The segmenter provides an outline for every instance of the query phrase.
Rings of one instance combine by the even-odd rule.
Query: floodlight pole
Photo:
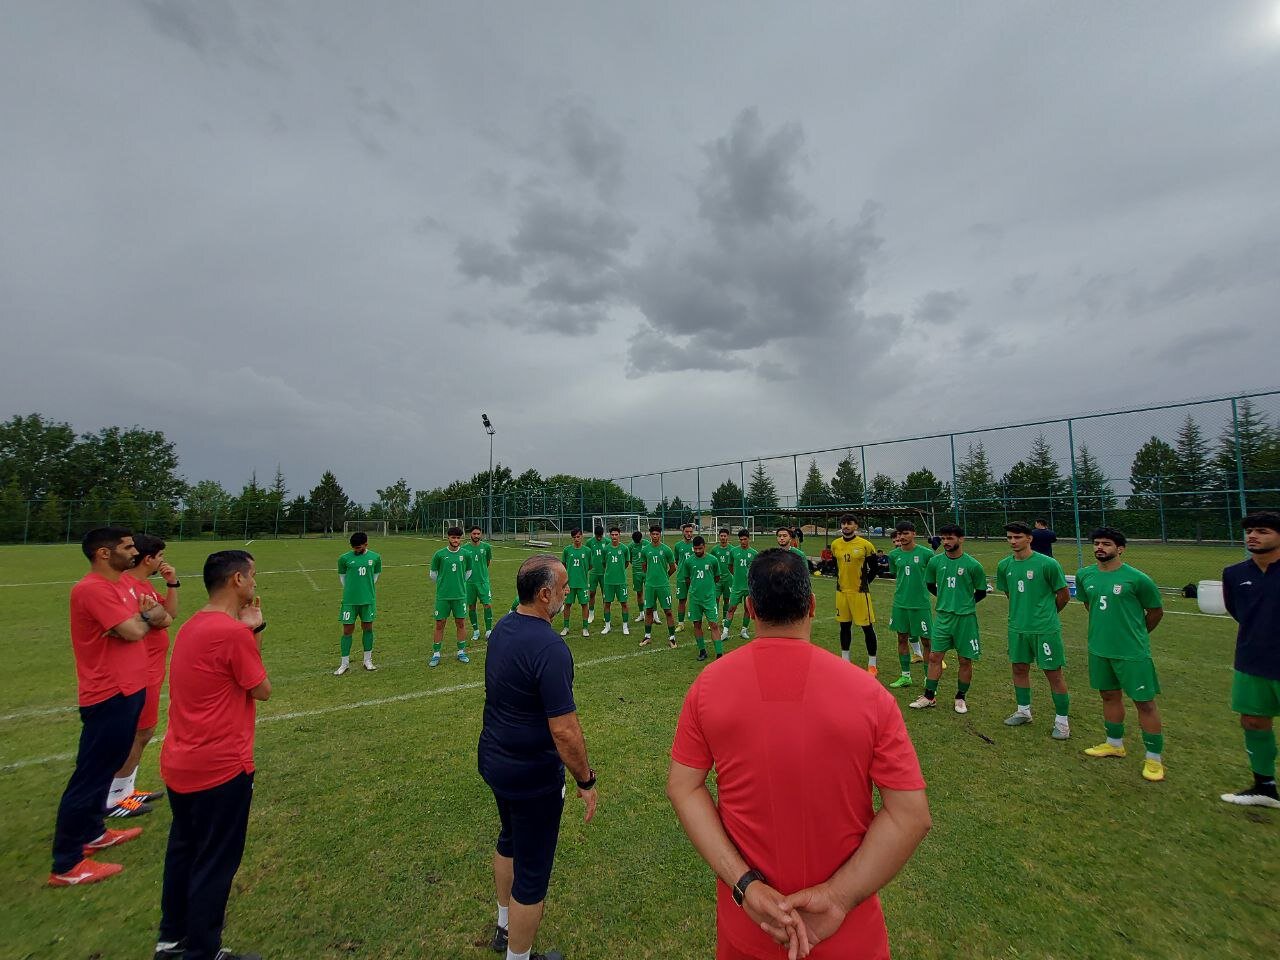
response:
[[[493,500],[493,438],[496,431],[487,414],[482,413],[482,421],[486,432],[489,438],[489,457],[487,525],[487,533],[488,539],[492,540]]]

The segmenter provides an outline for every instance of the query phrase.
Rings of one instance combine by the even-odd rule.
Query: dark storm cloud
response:
[[[531,199],[522,212],[519,224],[511,240],[511,247],[527,265],[561,257],[585,266],[601,266],[612,262],[616,254],[627,249],[636,228],[627,218],[606,209],[577,209],[558,198],[539,195]]]
[[[459,270],[464,276],[472,280],[487,279],[499,284],[510,285],[520,283],[523,273],[523,265],[518,257],[488,241],[469,238],[465,238],[457,242],[455,251]]]
[[[740,112],[729,133],[705,147],[709,166],[697,190],[700,214],[708,222],[727,230],[770,224],[777,220],[798,221],[809,212],[810,206],[793,183],[795,168],[801,161],[804,142],[803,129],[796,123],[785,124],[768,135],[755,107]]]
[[[558,142],[576,175],[594,185],[601,199],[610,200],[615,196],[623,181],[625,143],[621,135],[601,120],[594,110],[581,103],[566,103],[558,106],[552,113],[552,123],[559,133]]]
[[[629,337],[627,357],[627,375],[632,378],[650,373],[700,370],[729,371],[747,368],[746,362],[729,354],[708,349],[704,344],[694,340],[682,344],[674,341],[647,324],[643,324]]]
[[[924,295],[917,304],[912,314],[915,319],[928,324],[943,325],[953,322],[971,302],[962,291],[952,290],[933,290]]]

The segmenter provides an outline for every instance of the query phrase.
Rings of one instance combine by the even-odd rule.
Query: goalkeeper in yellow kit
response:
[[[858,523],[854,516],[847,514],[840,518],[842,536],[829,546],[837,566],[836,612],[840,630],[841,657],[850,662],[852,625],[856,623],[862,628],[868,656],[868,673],[877,677],[877,639],[874,627],[875,619],[869,587],[879,567],[874,544],[858,534]]]

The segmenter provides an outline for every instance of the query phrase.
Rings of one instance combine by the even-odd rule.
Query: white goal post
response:
[[[714,516],[712,531],[717,532],[722,527],[727,527],[730,531],[731,537],[736,538],[739,530],[744,529],[749,530],[753,539],[757,533],[755,520],[755,516],[730,515]]]
[[[628,539],[632,532],[637,530],[647,534],[647,524],[641,523],[644,519],[639,515],[631,514],[623,515],[593,515],[591,519],[591,529],[584,533],[591,534],[596,526],[602,527],[607,537],[610,526],[618,526],[623,537]]]
[[[466,531],[462,520],[454,518],[450,519],[444,519],[442,522],[442,538],[447,538],[447,532],[450,527],[455,527],[462,528],[465,536]]]
[[[343,533],[347,535],[357,532],[362,532],[387,537],[389,528],[389,521],[384,520],[350,520],[344,521]]]

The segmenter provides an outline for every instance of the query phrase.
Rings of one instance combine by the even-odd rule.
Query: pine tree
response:
[[[714,490],[711,497],[711,506],[713,510],[740,514],[743,507],[743,490],[733,480],[727,479]]]
[[[334,475],[331,471],[324,471],[319,483],[309,494],[309,520],[313,529],[331,533],[346,520],[353,505]]]
[[[804,484],[800,493],[799,504],[803,506],[816,506],[830,503],[832,499],[830,491],[825,482],[815,457],[810,463]]]
[[[762,463],[758,462],[752,473],[748,487],[747,498],[749,508],[757,519],[757,525],[767,525],[776,523],[777,517],[766,512],[777,509],[779,502],[776,486],[765,470]]]

